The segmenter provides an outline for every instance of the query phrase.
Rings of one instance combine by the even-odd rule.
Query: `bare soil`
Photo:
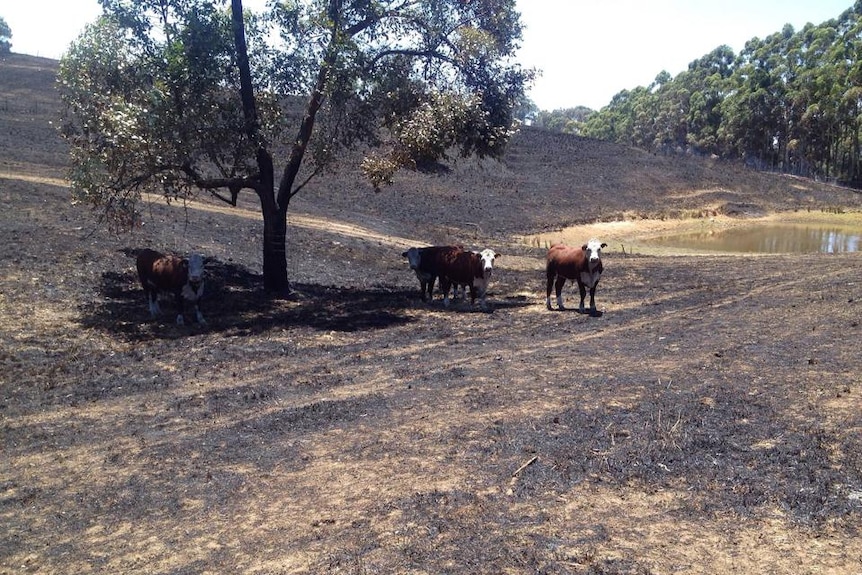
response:
[[[844,188],[755,172],[711,159],[661,156],[575,137],[524,129],[502,163],[458,161],[447,171],[406,175],[393,187],[374,195],[348,164],[310,187],[291,207],[289,248],[293,297],[274,301],[260,290],[260,221],[253,196],[235,209],[202,200],[181,207],[148,202],[141,230],[117,237],[103,230],[85,207],[72,205],[64,176],[68,158],[51,122],[57,119],[53,61],[14,55],[0,62],[0,574],[103,573],[479,574],[862,573],[862,353],[862,255],[685,256],[609,250],[597,295],[601,317],[545,310],[542,243],[532,238],[578,224],[583,235],[613,231],[614,226],[692,225],[709,218],[732,219],[860,211],[860,194]],[[405,246],[447,242],[502,252],[490,289],[491,311],[421,302],[416,279],[400,255]],[[168,316],[152,321],[134,274],[132,255],[141,247],[207,253],[206,325],[175,326]]]

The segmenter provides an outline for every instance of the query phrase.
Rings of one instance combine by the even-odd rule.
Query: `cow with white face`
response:
[[[184,324],[185,303],[190,305],[198,322],[202,325],[206,323],[198,306],[204,290],[204,260],[201,254],[193,254],[187,259],[171,255],[165,255],[150,249],[144,249],[138,254],[136,265],[140,282],[146,295],[151,316],[155,317],[161,313],[158,298],[160,292],[167,292],[174,295],[177,307],[176,323],[180,325]]]
[[[591,239],[580,247],[571,247],[560,244],[552,245],[547,254],[546,273],[547,280],[546,303],[547,309],[551,309],[551,295],[552,285],[555,289],[558,309],[564,309],[563,300],[561,292],[566,280],[573,280],[577,281],[580,297],[579,311],[585,314],[585,300],[587,288],[590,295],[590,315],[599,316],[595,302],[595,294],[596,288],[603,272],[603,266],[601,258],[601,250],[607,245],[596,239]]]
[[[439,269],[440,261],[463,251],[463,246],[430,246],[426,247],[412,247],[401,254],[406,258],[410,267],[415,273],[419,281],[423,301],[430,301],[433,296],[433,287],[439,275]]]
[[[485,249],[480,252],[472,251],[465,251],[442,258],[438,267],[440,278],[441,290],[444,295],[444,305],[449,306],[449,290],[452,285],[461,285],[469,287],[471,298],[471,305],[475,304],[478,295],[481,307],[486,309],[486,299],[487,289],[492,275],[494,262],[500,254],[491,249]]]

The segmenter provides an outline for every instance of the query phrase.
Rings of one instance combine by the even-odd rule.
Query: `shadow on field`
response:
[[[205,326],[198,324],[186,313],[186,325],[175,325],[177,310],[173,296],[160,296],[161,316],[154,319],[150,317],[142,288],[134,271],[104,271],[98,290],[102,297],[98,300],[81,305],[82,325],[133,340],[176,339],[199,333],[226,332],[255,335],[277,327],[300,326],[325,331],[353,332],[380,329],[412,322],[402,311],[412,305],[412,291],[388,289],[384,287],[364,288],[329,286],[293,283],[291,295],[283,299],[272,297],[263,290],[262,277],[239,265],[210,258],[205,261],[207,276],[204,293],[200,308],[207,322]],[[134,256],[134,250],[124,250],[126,255]]]

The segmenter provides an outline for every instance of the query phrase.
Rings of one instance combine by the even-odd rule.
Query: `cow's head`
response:
[[[581,247],[585,254],[588,262],[594,263],[600,261],[601,257],[601,249],[607,247],[606,243],[601,242],[597,239],[591,239]]]
[[[204,260],[202,254],[191,254],[188,260],[188,281],[194,287],[198,286],[203,281],[204,271]]]
[[[406,251],[402,253],[402,257],[407,258],[410,268],[415,270],[419,268],[421,258],[419,248],[415,247],[411,247]]]
[[[493,268],[494,260],[500,255],[491,249],[485,249],[480,252],[477,252],[480,258],[482,264],[483,270],[486,276],[490,275]]]

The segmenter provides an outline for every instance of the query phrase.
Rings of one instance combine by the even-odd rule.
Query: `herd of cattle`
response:
[[[452,289],[456,298],[460,287],[466,300],[467,288],[470,292],[471,305],[475,305],[478,296],[482,309],[486,308],[486,296],[495,261],[500,255],[493,250],[469,251],[460,246],[430,246],[426,247],[412,247],[402,253],[419,280],[422,300],[431,301],[434,287],[439,280],[439,290],[443,297],[444,306],[450,306],[449,294]],[[182,326],[187,306],[191,308],[199,324],[206,323],[198,306],[204,290],[204,260],[200,254],[193,254],[187,259],[146,249],[139,252],[136,264],[139,279],[147,298],[150,313],[153,318],[161,313],[158,301],[159,293],[167,293],[174,297],[178,311],[176,322]],[[595,303],[595,291],[603,271],[601,251],[607,244],[592,239],[578,248],[556,243],[549,248],[546,259],[546,308],[552,310],[551,293],[554,288],[558,309],[564,309],[562,290],[567,280],[578,284],[580,298],[579,312],[584,313],[587,290],[590,297],[590,315],[599,315]]]

